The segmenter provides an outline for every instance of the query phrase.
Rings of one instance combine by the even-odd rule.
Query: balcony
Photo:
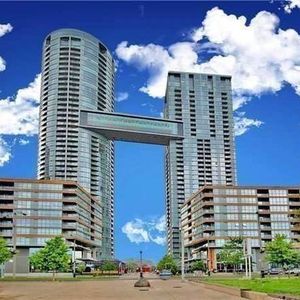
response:
[[[297,234],[293,233],[292,232],[291,237],[292,239],[296,239],[298,241],[300,238],[300,233],[295,233]]]
[[[14,199],[14,195],[0,195],[0,199],[9,199],[13,200]]]
[[[210,231],[214,231],[215,229],[215,227],[213,226],[203,226],[203,232]]]
[[[269,207],[270,205],[268,201],[258,201],[258,206],[262,206]]]
[[[0,227],[3,228],[8,228],[13,226],[13,223],[11,222],[0,222]]]
[[[13,210],[14,209],[14,205],[12,204],[0,204],[0,209],[9,210]]]
[[[64,229],[76,229],[77,227],[77,223],[73,222],[67,223],[69,222],[63,222],[62,227]]]
[[[262,231],[271,231],[272,230],[271,226],[261,226],[260,229]]]
[[[214,218],[203,218],[202,221],[202,223],[214,223]]]
[[[66,213],[62,214],[62,217],[65,218],[76,218],[79,216],[76,214],[67,214]]]
[[[0,190],[3,191],[10,191],[14,190],[14,186],[6,186],[0,185]]]
[[[76,211],[77,207],[76,205],[64,205],[63,207],[63,211]]]
[[[292,206],[299,206],[300,208],[300,201],[289,201],[289,205]]]
[[[291,231],[300,231],[300,224],[295,224],[297,225],[291,225]]]
[[[271,221],[271,219],[270,218],[260,217],[259,216],[259,221],[263,223],[267,222],[270,223]]]
[[[0,230],[0,235],[4,237],[4,236],[8,237],[12,236],[13,232],[12,230],[2,230],[1,232]]]
[[[0,213],[0,218],[5,219],[12,219],[13,218],[13,214],[11,213],[2,213],[1,215]]]
[[[262,234],[261,237],[261,239],[272,239],[272,235],[268,234]]]
[[[261,214],[270,214],[270,210],[268,209],[258,209],[258,213]]]

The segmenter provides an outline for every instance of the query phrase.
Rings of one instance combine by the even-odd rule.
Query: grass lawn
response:
[[[243,279],[239,278],[233,279],[234,278],[226,279],[211,278],[204,280],[208,283],[213,283],[231,286],[241,288],[250,289],[254,291],[263,292],[271,294],[285,294],[296,295],[300,296],[300,278],[290,277],[292,278],[276,278],[254,279]]]

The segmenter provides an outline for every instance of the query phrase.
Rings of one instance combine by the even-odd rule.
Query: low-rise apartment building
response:
[[[15,261],[7,264],[6,268],[6,272],[12,272],[13,268],[17,273],[25,273],[29,271],[29,267],[28,258],[31,253],[44,246],[46,241],[55,236],[62,235],[66,240],[74,252],[75,249],[77,257],[94,257],[98,256],[97,251],[101,251],[102,231],[102,209],[99,201],[86,192],[82,187],[75,182],[60,180],[37,180],[15,179],[0,179],[0,236],[6,239],[9,246],[16,251]]]
[[[181,221],[184,243],[187,255],[187,262],[192,262],[193,260],[200,259],[204,260],[210,270],[223,268],[221,264],[218,260],[218,252],[227,240],[234,237],[242,237],[251,243],[253,267],[256,271],[266,267],[263,252],[265,243],[270,241],[274,238],[276,234],[283,234],[299,246],[300,238],[300,223],[299,218],[300,204],[300,187],[270,187],[248,186],[222,186],[214,185],[212,186],[205,186],[191,196],[183,205],[181,215]]]

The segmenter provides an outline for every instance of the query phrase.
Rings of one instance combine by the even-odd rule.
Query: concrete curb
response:
[[[295,296],[278,295],[259,292],[253,291],[246,289],[242,289],[234,287],[227,286],[216,284],[207,283],[195,280],[196,279],[188,279],[192,282],[200,284],[203,288],[211,289],[212,290],[227,294],[234,296],[240,297],[245,299],[256,300],[276,300],[280,299],[291,300],[300,300],[300,298]]]

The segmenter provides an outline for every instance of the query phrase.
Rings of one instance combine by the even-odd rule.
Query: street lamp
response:
[[[73,278],[77,277],[76,276],[76,252],[75,254],[76,248],[76,240],[74,237],[73,248]]]
[[[150,287],[150,285],[149,281],[145,278],[143,277],[142,260],[142,252],[140,249],[140,276],[138,281],[136,283],[135,281],[134,287]]]
[[[75,235],[74,237],[71,233],[70,237],[73,238],[73,251],[72,255],[73,253],[72,258],[72,270],[73,278],[77,277],[76,276],[76,240]]]
[[[143,274],[142,259],[142,250],[140,250],[140,278],[143,278]]]
[[[180,230],[181,244],[181,280],[184,281],[184,275],[185,277],[184,270],[185,272],[184,267],[184,231],[182,226],[180,226]]]

